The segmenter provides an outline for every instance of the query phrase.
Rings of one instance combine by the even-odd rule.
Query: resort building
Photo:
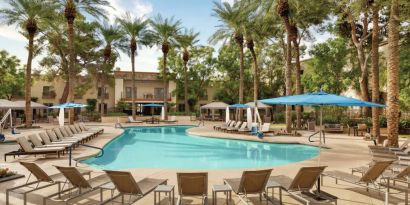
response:
[[[155,103],[163,103],[164,88],[163,87],[163,81],[158,72],[136,72],[136,96],[137,114],[148,114],[149,109],[143,107],[144,104]],[[112,84],[107,83],[104,89],[105,93],[105,100],[104,102],[106,110],[110,111],[114,110],[118,103],[122,102],[131,104],[132,100],[132,72],[128,71],[122,71],[118,70],[114,72],[114,79]],[[40,77],[34,80],[32,87],[32,97],[36,98],[38,102],[48,106],[59,104],[63,96],[67,94],[65,90],[66,82],[64,79],[58,78],[54,78],[51,82]],[[100,110],[101,87],[93,80],[87,79],[83,78],[77,79],[82,88],[83,89],[76,90],[78,94],[75,97],[75,102],[85,104],[87,104],[87,99],[97,99],[98,104],[96,112]],[[176,87],[176,83],[170,80],[168,90],[169,90],[168,101],[171,111],[184,111],[184,99],[178,99],[174,93]],[[215,89],[211,86],[207,88],[206,95],[200,98],[193,107],[195,108],[213,101],[213,98]],[[129,110],[124,111],[131,113],[131,106],[129,106]]]

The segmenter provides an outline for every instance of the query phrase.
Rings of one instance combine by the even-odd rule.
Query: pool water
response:
[[[257,168],[284,165],[309,159],[318,155],[319,151],[317,147],[295,144],[280,144],[224,139],[194,136],[187,134],[186,130],[192,126],[162,126],[157,127],[138,127],[126,128],[123,134],[112,141],[104,147],[104,156],[97,158],[90,158],[81,162],[102,169],[154,168],[166,168],[189,169],[193,170],[198,169]]]

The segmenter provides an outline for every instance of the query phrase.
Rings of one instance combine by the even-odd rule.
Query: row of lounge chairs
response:
[[[170,116],[168,120],[161,120],[158,118],[153,118],[155,117],[145,119],[144,121],[140,120],[134,120],[132,116],[129,116],[128,119],[127,123],[144,123],[144,122],[153,124],[156,123],[164,122],[165,123],[175,123],[177,122],[176,117],[177,116]]]
[[[376,161],[366,170],[359,176],[350,173],[338,171],[328,171],[324,172],[327,166],[309,167],[302,167],[298,172],[294,178],[282,175],[276,176],[271,176],[272,169],[268,169],[252,171],[243,171],[241,178],[230,178],[222,180],[240,199],[245,205],[249,201],[248,196],[253,195],[259,195],[260,200],[264,199],[273,202],[273,189],[279,188],[279,199],[282,204],[282,189],[298,200],[308,204],[316,202],[332,202],[337,204],[337,197],[331,195],[322,191],[312,190],[320,176],[322,185],[325,177],[335,178],[336,182],[343,181],[370,189],[381,191],[382,186],[386,188],[385,193],[385,202],[388,203],[389,194],[391,189],[397,190],[405,193],[405,204],[408,204],[409,181],[406,181],[410,174],[410,166],[394,174],[386,171],[388,167],[392,164],[392,161]],[[6,190],[6,204],[9,205],[9,197],[10,193],[16,193],[23,194],[24,205],[27,200],[27,193],[55,185],[59,186],[56,193],[44,197],[43,204],[45,204],[49,201],[59,201],[67,204],[71,201],[93,191],[100,190],[100,204],[105,204],[120,199],[124,205],[124,196],[130,196],[129,201],[127,203],[131,204],[147,195],[155,189],[158,185],[167,184],[167,179],[162,179],[146,178],[137,182],[130,172],[122,171],[113,171],[105,170],[105,174],[102,174],[95,177],[91,177],[91,172],[73,167],[65,167],[55,166],[66,179],[60,178],[56,175],[49,175],[35,163],[19,162],[30,171],[30,176],[25,184]],[[199,196],[203,198],[203,204],[207,204],[208,192],[208,174],[205,172],[197,173],[177,173],[178,193],[179,195],[177,204],[181,204],[184,197]],[[104,199],[103,194],[104,190],[111,190],[111,198]],[[31,174],[35,177],[35,181],[29,182]],[[64,189],[64,185],[69,182],[70,188]],[[22,192],[17,190],[32,187]],[[271,189],[272,197],[268,196]],[[89,175],[88,181],[84,176]],[[37,184],[35,188],[31,186]],[[119,193],[114,194],[115,190]]]
[[[80,124],[69,125],[61,127],[57,127],[49,130],[46,130],[37,134],[30,134],[32,135],[18,137],[16,140],[20,146],[20,150],[9,152],[4,154],[4,160],[6,161],[8,156],[12,156],[14,157],[22,155],[33,155],[52,154],[56,154],[58,158],[63,154],[70,149],[74,149],[80,144],[85,143],[101,134],[104,130],[100,128],[88,128],[82,123],[78,123]]]
[[[236,121],[231,120],[226,123],[220,125],[216,125],[214,126],[214,130],[216,130],[226,132],[236,133],[251,134],[255,134],[256,132],[267,133],[274,132],[270,130],[270,123],[263,123],[260,130],[254,130],[255,133],[252,133],[252,124],[248,124],[247,122],[237,121]]]

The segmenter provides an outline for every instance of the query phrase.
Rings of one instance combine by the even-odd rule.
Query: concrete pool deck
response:
[[[365,141],[360,137],[348,136],[344,134],[326,134],[326,146],[329,149],[322,149],[320,157],[320,165],[328,166],[327,170],[338,170],[350,172],[350,168],[364,165],[368,163],[371,158],[367,146],[373,143]],[[338,204],[384,204],[384,195],[375,192],[367,193],[364,188],[360,188],[351,184],[343,183],[335,184],[333,179],[325,178],[325,182],[322,190],[339,197]],[[203,136],[227,138],[245,140],[262,141],[280,143],[296,143],[307,144],[317,146],[318,142],[310,143],[307,138],[312,132],[301,131],[303,137],[276,136],[267,136],[262,140],[254,136],[233,134],[214,131],[212,126],[221,122],[206,122],[205,126],[195,127],[188,130],[189,134]],[[68,157],[64,156],[57,160],[54,156],[40,157],[27,156],[14,159],[11,156],[5,163],[3,157],[0,162],[0,167],[7,167],[14,171],[28,176],[28,172],[17,162],[22,161],[35,162],[49,174],[59,173],[52,165],[68,166]],[[191,170],[161,169],[130,169],[137,181],[146,177],[168,179],[168,184],[172,184],[176,185],[176,172],[188,172]],[[226,169],[224,170],[203,170],[208,172],[208,182],[209,186],[208,195],[210,199],[212,195],[210,186],[223,183],[222,178],[240,177],[242,173],[243,169]],[[103,127],[105,131],[101,136],[91,141],[87,144],[99,147],[103,147],[108,142],[122,133],[123,129],[115,129],[113,124],[108,123],[104,124],[94,123],[89,124]],[[318,165],[318,157],[308,160],[288,165],[273,167],[272,176],[283,174],[293,178],[301,166],[314,166]],[[28,204],[42,204],[42,197],[51,194],[56,188],[52,188],[34,192],[28,195]],[[7,182],[0,184],[0,204],[5,204],[5,189],[25,183],[26,178],[16,180]],[[82,147],[73,151],[73,157],[76,158],[97,154],[98,150]],[[97,191],[93,194],[87,196],[86,199],[80,199],[76,204],[95,204],[99,196]],[[0,151],[1,157],[5,152],[16,150],[19,146],[12,144],[0,144]],[[390,204],[404,204],[404,194],[390,196]],[[134,204],[153,204],[155,194],[151,193]],[[284,196],[283,200],[284,204],[302,204],[283,192]],[[186,197],[183,204],[201,204],[201,200],[198,198]],[[11,204],[22,204],[21,195],[11,194]],[[98,174],[103,174],[102,170],[97,170],[84,164],[79,163],[77,167],[93,169],[95,172],[94,176]],[[197,122],[181,121],[175,125],[197,125]],[[225,199],[223,194],[218,194],[218,204],[225,204]],[[259,203],[258,196],[252,196],[251,201],[255,204],[266,204],[265,202]],[[22,130],[22,135],[40,131],[37,129],[32,130]],[[238,204],[239,199],[233,195],[234,204]],[[123,124],[123,126],[140,126],[135,124]],[[161,204],[168,204],[167,200],[163,199]],[[15,136],[6,135],[7,139],[11,139]],[[104,196],[106,198],[110,195],[107,191]],[[42,125],[43,129],[49,127],[48,125]],[[279,129],[282,127],[273,127],[273,129]],[[143,124],[141,126],[152,126]],[[209,204],[213,200],[209,199]],[[58,204],[56,203],[46,203],[49,204]]]

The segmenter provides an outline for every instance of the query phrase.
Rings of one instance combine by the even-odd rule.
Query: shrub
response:
[[[410,127],[410,119],[401,119],[399,123],[399,129],[409,129]]]
[[[95,111],[95,110],[97,103],[97,99],[87,99],[87,106],[86,108],[87,112],[91,112]]]
[[[128,116],[128,114],[121,112],[107,112],[108,113],[104,116],[114,117],[112,116]]]

